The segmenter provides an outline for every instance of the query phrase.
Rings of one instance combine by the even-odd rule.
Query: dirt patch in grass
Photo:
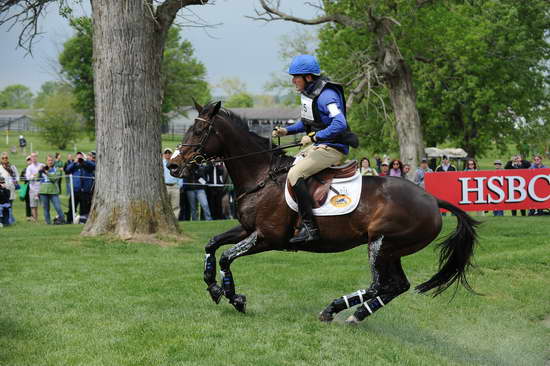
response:
[[[545,327],[550,328],[550,315],[547,315],[542,321],[542,323]]]

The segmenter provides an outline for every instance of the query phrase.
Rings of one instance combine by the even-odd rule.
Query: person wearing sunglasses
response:
[[[466,166],[464,170],[465,171],[477,171],[478,169],[476,161],[472,159],[468,159],[467,162]]]

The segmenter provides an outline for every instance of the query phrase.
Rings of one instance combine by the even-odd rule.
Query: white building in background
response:
[[[293,123],[300,118],[300,107],[255,107],[251,108],[227,108],[248,122],[250,130],[261,136],[269,137],[274,126],[285,126]],[[163,133],[179,135],[183,135],[193,123],[198,114],[194,107],[184,107],[185,115],[177,115],[170,120],[167,126],[163,129]]]
[[[31,118],[32,110],[30,109],[17,109],[13,110],[0,110],[0,130],[3,131],[9,130],[10,131],[38,131],[38,128],[35,127],[32,122],[32,116]]]

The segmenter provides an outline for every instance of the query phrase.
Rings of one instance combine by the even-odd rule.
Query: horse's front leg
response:
[[[225,296],[228,298],[230,303],[239,311],[244,313],[246,309],[246,296],[235,293],[235,286],[233,276],[230,269],[230,265],[236,258],[269,250],[265,245],[264,241],[258,238],[258,232],[253,232],[252,234],[234,246],[223,253],[220,261],[220,265],[222,280],[222,284]]]
[[[205,254],[204,273],[204,280],[207,285],[207,290],[214,302],[219,303],[220,299],[223,294],[223,290],[216,282],[216,262],[215,253],[218,248],[223,245],[237,243],[248,236],[250,234],[240,225],[239,225],[227,231],[214,237],[209,241],[205,247],[206,256]]]

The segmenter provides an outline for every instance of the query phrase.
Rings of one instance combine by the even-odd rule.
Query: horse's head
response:
[[[193,167],[199,165],[209,158],[220,155],[221,151],[221,142],[219,139],[219,133],[215,125],[216,116],[220,110],[221,102],[214,103],[210,103],[203,107],[195,101],[195,107],[199,114],[194,123],[188,130],[184,136],[182,142],[177,148],[171,158],[167,166],[172,176],[179,177],[185,177],[189,176]]]

